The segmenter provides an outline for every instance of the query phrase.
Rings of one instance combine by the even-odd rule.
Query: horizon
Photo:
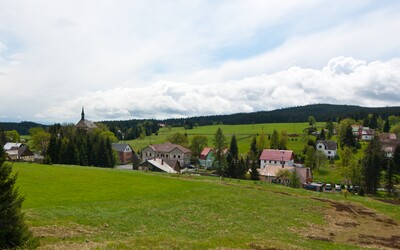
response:
[[[95,121],[114,120],[180,118],[266,111],[316,103],[349,104],[366,107],[400,106],[400,36],[397,31],[400,26],[400,1],[394,1],[288,1],[220,1],[216,2],[200,1],[193,2],[135,1],[120,0],[111,2],[100,0],[94,5],[90,2],[70,1],[47,1],[35,2],[23,0],[22,2],[4,2],[0,11],[0,91],[0,121],[29,121],[45,123],[72,123],[79,119],[80,108],[84,105],[88,118]]]
[[[225,114],[216,114],[210,115],[192,116],[187,117],[169,118],[162,119],[150,118],[131,119],[121,120],[97,120],[87,119],[87,115],[85,110],[85,120],[89,120],[97,123],[113,121],[118,121],[139,120],[153,120],[161,122],[172,119],[189,119],[199,117],[221,116],[225,116],[241,114],[249,114],[259,112],[272,112],[276,111],[301,107],[314,106],[318,105],[343,106],[357,107],[370,109],[389,108],[395,108],[400,106],[392,106],[372,107],[368,107],[350,104],[340,104],[320,103],[311,104],[279,108],[271,110],[263,110],[251,112],[244,112]],[[27,120],[13,121],[4,121],[0,120],[0,123],[14,123],[31,122],[36,123],[40,125],[50,126],[55,124],[68,125],[75,125],[80,119],[78,117],[76,121],[68,122],[51,122],[31,121]],[[292,123],[297,123],[296,121]],[[80,112],[79,115],[80,118]]]

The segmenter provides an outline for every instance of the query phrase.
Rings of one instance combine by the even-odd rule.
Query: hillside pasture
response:
[[[177,132],[188,135],[189,143],[194,135],[203,135],[208,137],[208,146],[212,147],[214,135],[219,127],[221,128],[225,136],[226,136],[228,145],[233,134],[236,135],[240,154],[246,154],[249,150],[251,141],[253,137],[263,133],[267,135],[272,134],[273,130],[277,130],[278,132],[285,131],[290,134],[303,134],[303,130],[309,126],[308,123],[270,123],[266,124],[233,125],[219,125],[201,126],[186,130],[182,127],[162,128],[159,131],[158,135],[154,135],[148,136],[143,139],[138,139],[126,141],[136,152],[140,152],[145,147],[152,144],[165,143],[168,136]],[[297,153],[302,151],[304,147],[304,142],[301,137],[297,137],[288,139],[287,147]],[[318,126],[323,126],[325,123],[319,123]]]
[[[73,166],[14,163],[14,170],[19,173],[18,180],[19,191],[26,197],[23,207],[29,225],[33,232],[40,240],[42,249],[206,249],[221,248],[290,249],[361,249],[365,247],[385,248],[399,246],[400,242],[400,215],[398,206],[384,203],[366,197],[350,196],[345,198],[337,194],[318,193],[271,184],[249,181],[244,181],[185,175],[172,175],[157,173]]]

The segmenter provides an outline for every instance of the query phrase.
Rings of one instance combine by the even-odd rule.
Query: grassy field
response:
[[[190,142],[193,135],[204,135],[208,137],[208,143],[211,147],[213,142],[212,142],[214,135],[220,126],[227,139],[228,145],[233,134],[235,134],[237,138],[239,150],[240,154],[246,154],[249,150],[251,141],[254,135],[257,135],[263,132],[268,135],[272,133],[275,128],[278,132],[285,131],[291,134],[297,133],[298,134],[302,134],[304,128],[308,127],[308,123],[270,123],[268,124],[260,124],[238,125],[213,125],[196,127],[190,130],[185,130],[183,127],[165,128],[160,129],[158,135],[153,135],[149,136],[144,139],[138,139],[127,141],[135,151],[140,151],[145,147],[151,144],[163,143],[167,141],[167,137],[170,135],[178,132],[183,134],[187,133]],[[300,138],[294,141],[289,140],[287,144],[288,148],[296,152],[300,152],[304,147],[304,143]],[[322,123],[317,125],[324,125]]]
[[[377,248],[398,246],[400,231],[400,211],[398,206],[384,203],[366,197],[350,196],[346,198],[338,194],[317,193],[299,189],[293,189],[278,185],[249,181],[242,181],[194,176],[161,174],[146,172],[71,166],[15,163],[14,170],[19,172],[18,183],[20,193],[27,196],[23,206],[29,226],[40,239],[42,249],[195,249],[232,248],[287,249],[360,249],[367,246]]]

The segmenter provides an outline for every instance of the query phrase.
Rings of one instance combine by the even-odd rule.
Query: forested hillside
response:
[[[178,119],[167,119],[162,122],[175,126],[191,126],[192,124],[205,125],[209,125],[221,123],[229,125],[246,124],[271,123],[305,122],[308,121],[309,116],[313,116],[318,121],[324,122],[330,119],[334,121],[345,118],[353,118],[356,120],[363,119],[368,114],[376,114],[384,118],[390,115],[400,116],[400,107],[384,107],[372,108],[347,105],[313,104],[314,105],[301,106],[281,109],[270,111],[262,111],[250,113],[242,113],[227,115],[204,116]]]
[[[159,123],[173,126],[192,127],[196,124],[201,126],[205,125],[220,124],[234,125],[241,124],[278,123],[307,122],[310,115],[313,116],[317,121],[324,122],[330,119],[334,121],[345,118],[353,118],[356,120],[363,119],[368,114],[376,114],[384,119],[390,115],[400,116],[400,107],[380,107],[374,108],[346,105],[317,104],[301,106],[296,107],[286,108],[270,111],[263,111],[248,113],[241,113],[225,115],[202,116],[185,118],[158,120],[154,119],[142,120],[136,120],[136,119],[120,121],[100,121],[109,127],[111,131],[119,137],[118,130],[124,134],[126,139],[131,139],[138,138],[142,134],[148,135],[157,132]],[[0,123],[0,126],[4,131],[16,129],[18,133],[23,135],[28,133],[29,128],[39,126],[48,127],[37,123],[23,121],[19,123],[5,122],[7,123]]]

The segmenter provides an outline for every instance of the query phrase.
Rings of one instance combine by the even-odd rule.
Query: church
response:
[[[81,120],[76,124],[76,128],[79,129],[85,130],[86,131],[90,131],[97,128],[97,126],[91,121],[85,119],[85,116],[84,109],[82,106]]]

